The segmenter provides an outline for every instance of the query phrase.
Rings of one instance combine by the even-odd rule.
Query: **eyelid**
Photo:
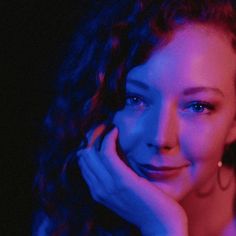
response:
[[[144,100],[144,97],[141,95],[137,93],[133,92],[127,92],[126,95],[126,97],[136,97],[140,98]]]
[[[195,106],[198,105],[204,107],[202,108],[208,111],[192,111],[192,113],[195,113],[200,115],[201,114],[211,114],[211,112],[212,112],[216,109],[216,105],[210,102],[200,100],[196,100],[194,101],[190,101],[192,102],[185,103],[184,107],[184,111],[185,110],[189,109],[195,105]]]
[[[126,93],[126,99],[129,98],[136,97],[143,101],[145,101],[144,97],[138,94],[134,93]]]
[[[128,97],[129,98],[136,97],[139,99],[143,102],[145,106],[149,106],[149,103],[147,99],[143,96],[137,93],[131,92],[127,92],[126,95],[126,101]]]

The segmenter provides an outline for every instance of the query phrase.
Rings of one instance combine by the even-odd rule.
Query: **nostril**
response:
[[[153,148],[157,151],[160,152],[158,151],[165,150],[171,150],[172,149],[171,145],[161,145],[149,143],[147,143],[147,145],[149,148]]]

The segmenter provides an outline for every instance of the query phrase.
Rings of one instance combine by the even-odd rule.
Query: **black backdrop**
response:
[[[3,152],[1,169],[3,174],[2,183],[1,196],[1,222],[0,235],[31,235],[31,220],[32,208],[34,201],[32,197],[32,184],[35,171],[34,161],[38,147],[40,126],[53,96],[53,83],[56,78],[58,70],[67,52],[68,46],[81,15],[85,13],[88,7],[93,7],[92,1],[88,0],[71,1],[51,0],[19,0],[21,1],[2,0],[0,3],[0,15],[1,20],[0,29],[0,39],[1,43],[0,50],[3,59],[1,63],[1,96],[3,104],[3,108],[1,114],[4,119],[1,123],[2,148]]]

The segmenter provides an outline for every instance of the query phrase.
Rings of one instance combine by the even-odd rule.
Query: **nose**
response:
[[[178,143],[178,114],[177,114],[175,106],[171,104],[165,104],[165,105],[152,115],[149,126],[150,128],[149,133],[150,135],[147,144],[150,147],[156,148],[158,152],[168,152],[176,148]]]

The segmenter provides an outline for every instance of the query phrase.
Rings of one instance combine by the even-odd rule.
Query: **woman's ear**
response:
[[[226,140],[226,144],[229,145],[236,141],[236,120],[235,118],[231,126],[228,134]]]

